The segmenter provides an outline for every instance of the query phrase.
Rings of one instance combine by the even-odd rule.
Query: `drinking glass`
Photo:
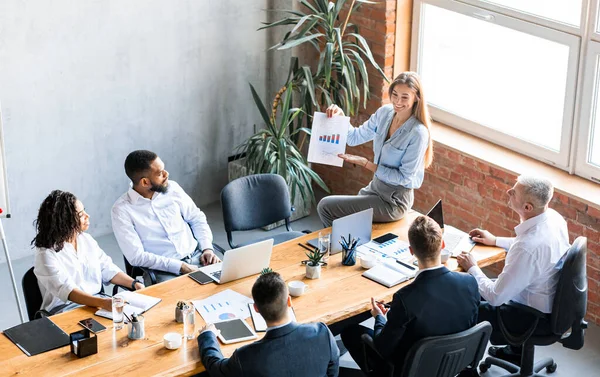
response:
[[[184,306],[182,311],[184,323],[184,337],[188,340],[194,339],[195,325],[195,314],[194,305],[190,302]]]
[[[320,252],[323,256],[322,260],[323,262],[327,262],[330,255],[330,234],[323,234],[319,231],[318,240],[318,248]]]
[[[125,304],[124,298],[119,297],[112,297],[112,311],[113,323],[115,330],[119,330],[123,328],[124,320],[124,316],[123,312]]]

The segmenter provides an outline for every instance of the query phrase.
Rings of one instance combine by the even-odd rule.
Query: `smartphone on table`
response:
[[[107,328],[101,324],[94,319],[92,318],[88,318],[78,322],[78,324],[94,333],[98,333],[103,331]]]

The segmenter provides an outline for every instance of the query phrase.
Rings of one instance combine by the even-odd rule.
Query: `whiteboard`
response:
[[[6,167],[6,163],[4,143],[3,122],[3,116],[1,107],[0,103],[0,217],[10,217],[10,209],[9,204],[8,189]]]

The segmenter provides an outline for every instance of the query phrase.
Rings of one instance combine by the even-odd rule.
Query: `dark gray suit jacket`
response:
[[[324,323],[298,324],[293,322],[282,327],[267,331],[264,338],[256,342],[237,349],[229,359],[223,357],[216,336],[210,331],[200,334],[198,338],[199,348],[202,362],[211,377],[317,377],[337,377],[339,370],[339,351],[333,336]]]

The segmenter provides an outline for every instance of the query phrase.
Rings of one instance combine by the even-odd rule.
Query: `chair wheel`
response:
[[[479,365],[479,369],[481,373],[486,373],[490,367],[490,366],[484,363],[482,363]]]
[[[548,373],[553,373],[555,372],[557,368],[557,364],[555,363],[554,363],[551,365],[546,367],[547,374]]]

